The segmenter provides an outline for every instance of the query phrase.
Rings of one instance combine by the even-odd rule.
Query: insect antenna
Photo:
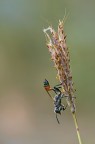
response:
[[[46,90],[47,94],[49,95],[52,100],[53,100],[53,98],[50,93]]]

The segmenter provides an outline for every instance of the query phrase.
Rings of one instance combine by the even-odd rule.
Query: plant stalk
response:
[[[82,144],[81,137],[80,138],[80,133],[77,120],[76,113],[74,113],[76,112],[72,113],[73,119],[75,124],[77,135],[79,143],[80,144]]]

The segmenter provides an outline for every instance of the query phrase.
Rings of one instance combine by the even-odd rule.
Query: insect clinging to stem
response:
[[[61,116],[61,111],[64,111],[66,109],[67,105],[65,107],[62,103],[62,98],[66,97],[68,96],[66,96],[61,92],[60,88],[62,88],[62,83],[61,83],[57,85],[52,88],[51,88],[49,83],[48,80],[45,79],[44,82],[44,87],[46,91],[53,101],[54,105],[54,111],[56,114],[56,118],[59,125],[60,123],[58,119],[57,114],[60,114]],[[49,92],[49,91],[53,90],[54,91],[56,95],[54,97],[54,99]]]

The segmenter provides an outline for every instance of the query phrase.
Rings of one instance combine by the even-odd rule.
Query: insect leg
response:
[[[61,106],[61,110],[63,110],[63,111],[67,108],[68,104],[66,106],[62,105]]]
[[[76,99],[76,96],[73,96],[71,97]],[[63,97],[67,97],[70,98],[68,97],[70,96],[66,95]]]
[[[55,85],[54,88],[59,88],[57,89],[61,88],[62,83]]]
[[[58,84],[57,83],[56,87],[59,86],[63,85],[62,84],[62,83]]]

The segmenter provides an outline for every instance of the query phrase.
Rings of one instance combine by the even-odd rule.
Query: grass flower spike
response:
[[[59,80],[62,84],[63,88],[63,92],[65,96],[66,96],[68,97],[66,99],[68,104],[71,108],[71,110],[74,114],[75,110],[74,93],[73,83],[72,81],[72,77],[70,69],[70,59],[68,49],[66,45],[66,36],[63,30],[63,22],[59,21],[58,30],[58,32],[54,32],[56,31],[51,27],[46,28],[48,29],[44,29],[44,32],[46,36],[47,44],[48,49],[51,55],[51,59],[53,60],[55,68],[56,68],[57,72],[57,76]],[[50,34],[49,36],[48,32],[49,30]]]
[[[61,84],[62,82],[62,90],[64,91],[62,91],[66,98],[67,103],[70,108],[71,112],[73,116],[74,121],[76,129],[79,142],[79,144],[82,144],[81,140],[78,126],[77,121],[76,115],[75,98],[74,93],[75,91],[73,85],[72,76],[70,68],[70,58],[68,48],[66,44],[66,36],[64,32],[64,25],[63,21],[61,21],[59,20],[58,28],[57,32],[54,30],[52,26],[50,26],[47,28],[43,30],[45,34],[46,38],[46,44],[51,55],[51,59],[54,63],[54,67],[56,68],[57,72],[57,77],[59,80]]]

